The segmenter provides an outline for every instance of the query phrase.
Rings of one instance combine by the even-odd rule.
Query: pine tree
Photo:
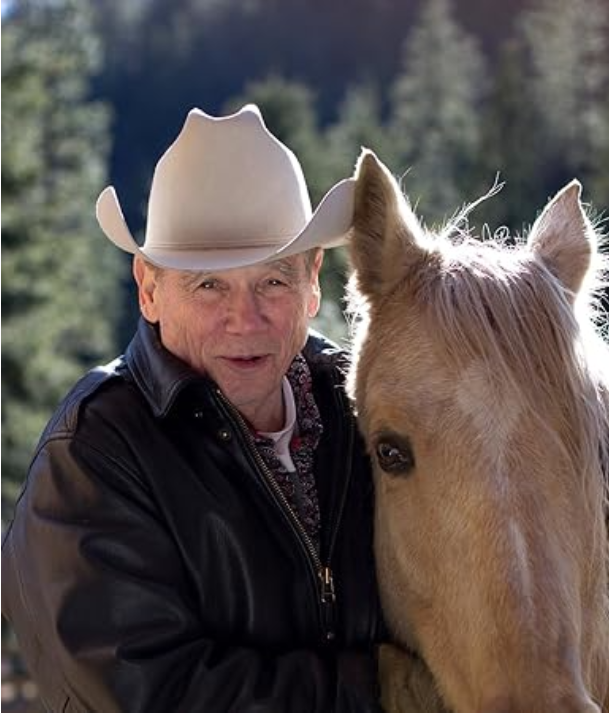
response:
[[[492,86],[485,109],[481,116],[482,126],[482,137],[479,166],[479,183],[473,195],[480,195],[488,188],[495,174],[505,185],[498,197],[485,202],[475,210],[474,219],[479,224],[488,223],[494,230],[501,226],[507,227],[511,233],[523,233],[525,228],[534,218],[539,206],[544,204],[548,196],[544,191],[536,148],[541,140],[540,128],[537,124],[531,102],[525,99],[529,91],[527,70],[523,57],[522,42],[517,38],[512,38],[505,42],[500,52]]]
[[[401,157],[401,171],[410,170],[405,185],[409,198],[420,201],[420,213],[428,220],[440,221],[450,216],[467,195],[472,171],[480,150],[480,106],[486,87],[486,69],[483,56],[476,43],[454,20],[448,0],[430,0],[422,5],[421,13],[404,45],[403,68],[396,81],[393,94],[392,121],[393,139]]]
[[[371,149],[386,163],[390,165],[396,162],[395,153],[382,120],[380,94],[373,82],[366,82],[362,84],[354,84],[349,87],[339,107],[337,121],[326,129],[324,140],[326,149],[323,156],[327,164],[328,182],[334,182],[352,174],[358,157],[363,147]]]
[[[117,251],[104,239],[94,219],[94,202],[103,182],[108,141],[108,115],[104,107],[88,100],[88,82],[99,60],[86,9],[78,0],[21,0],[12,4],[8,16],[3,18],[2,67],[3,98],[2,131],[3,256],[2,265],[3,340],[2,368],[2,432],[3,500],[10,505],[23,478],[36,441],[46,420],[72,382],[92,363],[110,357],[114,349],[113,326],[116,315],[119,270]]]
[[[548,192],[552,192],[576,175],[583,181],[588,194],[599,208],[607,208],[606,160],[609,153],[609,6],[605,0],[536,0],[530,9],[523,13],[519,27],[527,52],[530,88],[529,98],[536,112],[536,121],[543,129],[543,140],[535,147],[545,170]]]

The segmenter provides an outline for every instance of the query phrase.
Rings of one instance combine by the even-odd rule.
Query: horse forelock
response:
[[[396,291],[403,290],[403,299],[415,304],[447,359],[466,373],[472,363],[485,370],[536,427],[548,431],[548,409],[553,409],[566,421],[563,430],[567,440],[560,440],[556,434],[549,433],[557,448],[564,449],[574,471],[590,475],[585,479],[597,484],[599,468],[604,471],[604,502],[609,499],[609,349],[600,336],[594,322],[597,312],[596,286],[601,284],[598,274],[591,277],[573,305],[573,297],[547,267],[521,243],[508,245],[506,240],[481,242],[461,232],[457,242],[449,240],[445,230],[439,238],[430,237],[429,248],[433,258],[407,273],[386,299],[394,300]],[[371,313],[383,310],[383,302],[373,305],[358,292],[356,280],[352,279],[347,292],[355,361],[367,334]],[[351,395],[355,396],[355,369],[348,381]],[[596,270],[602,274],[603,264],[599,263]]]
[[[589,280],[590,292],[578,296],[574,309],[572,296],[546,266],[523,246],[510,247],[493,243],[485,244],[465,236],[460,244],[438,243],[436,250],[442,253],[441,266],[435,270],[428,270],[410,282],[418,287],[408,295],[415,300],[423,317],[427,321],[447,358],[465,371],[473,363],[479,366],[520,406],[519,410],[536,428],[545,430],[558,448],[566,454],[574,472],[582,472],[586,487],[604,487],[600,501],[607,513],[609,417],[609,350],[594,326],[595,297]],[[548,427],[550,408],[563,426],[560,437]]]

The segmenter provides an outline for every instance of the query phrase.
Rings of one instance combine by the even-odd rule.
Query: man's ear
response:
[[[324,256],[324,251],[320,248],[316,254],[310,269],[310,277],[312,289],[307,308],[307,312],[310,319],[314,318],[317,314],[319,310],[321,301],[321,291],[319,277]]]
[[[155,323],[159,321],[159,313],[157,297],[158,281],[158,277],[157,270],[145,262],[139,255],[135,255],[133,261],[132,270],[133,276],[137,285],[140,310],[142,315],[148,322]]]

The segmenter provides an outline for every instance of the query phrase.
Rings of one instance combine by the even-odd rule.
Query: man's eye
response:
[[[216,280],[215,280],[209,279],[211,280],[205,280],[200,283],[199,288],[205,290],[209,290],[213,289],[218,286],[216,285],[218,284]]]
[[[269,278],[271,279],[267,280],[267,285],[273,287],[282,287],[286,285],[286,284],[283,280],[276,278]]]

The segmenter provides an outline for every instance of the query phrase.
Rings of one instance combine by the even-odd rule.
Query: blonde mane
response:
[[[438,326],[439,337],[451,359],[464,366],[472,357],[483,362],[494,379],[508,386],[513,396],[522,404],[539,429],[551,430],[543,417],[551,409],[568,419],[559,434],[551,433],[557,448],[565,449],[574,472],[581,473],[584,484],[593,488],[591,502],[597,503],[596,517],[606,517],[609,510],[608,452],[609,448],[609,348],[598,334],[594,322],[599,303],[597,294],[591,286],[579,295],[574,310],[573,297],[543,263],[523,248],[481,243],[469,238],[459,245],[437,242],[437,249],[441,257],[439,270],[422,271],[417,280],[419,287],[417,296],[428,313],[431,323]],[[603,272],[599,263],[596,278]]]

